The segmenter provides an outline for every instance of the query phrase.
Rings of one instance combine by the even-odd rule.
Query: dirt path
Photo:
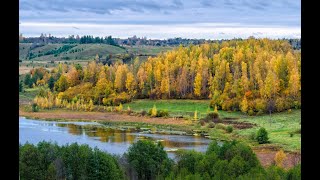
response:
[[[155,118],[143,116],[133,116],[125,114],[121,114],[112,112],[105,113],[101,112],[81,112],[61,111],[39,112],[25,112],[20,110],[19,113],[20,116],[36,117],[41,119],[56,119],[77,120],[90,120],[118,122],[138,122],[154,124],[176,125],[187,125],[191,123],[190,121],[180,119],[166,118]]]

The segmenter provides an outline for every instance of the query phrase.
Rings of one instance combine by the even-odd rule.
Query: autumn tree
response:
[[[79,74],[76,68],[73,65],[73,68],[72,66],[66,75],[69,86],[72,87],[78,85],[80,82]]]
[[[54,89],[59,92],[62,92],[66,90],[69,86],[68,87],[68,82],[66,77],[63,73],[58,80],[58,82],[57,80],[54,86]]]
[[[136,92],[136,82],[134,76],[132,72],[128,72],[127,75],[126,83],[124,84],[126,84],[126,88],[130,94],[134,95]]]
[[[54,90],[60,92],[69,89],[65,95],[69,101],[78,93],[87,101],[92,98],[94,104],[100,104],[103,98],[111,105],[114,98],[121,96],[127,97],[127,93],[137,98],[166,99],[186,98],[191,99],[211,99],[210,106],[225,110],[241,110],[250,114],[268,112],[270,102],[275,102],[276,111],[281,111],[291,108],[299,108],[301,100],[301,53],[293,50],[285,40],[276,40],[250,38],[246,40],[231,40],[218,43],[208,43],[197,45],[191,45],[186,47],[180,46],[170,51],[162,52],[154,57],[149,57],[142,63],[137,57],[133,62],[104,65],[93,60],[85,66],[60,64],[50,72],[44,69],[33,69],[25,77],[24,81],[26,86],[31,87],[35,84],[42,85],[47,83],[51,89],[54,83]],[[122,98],[122,102],[127,101]]]
[[[111,94],[112,88],[111,90],[111,85],[106,78],[105,68],[102,66],[100,69],[100,71],[97,83],[95,87],[95,98],[101,105],[101,102],[102,98],[107,97]]]
[[[246,96],[244,96],[242,101],[241,104],[241,111],[245,113],[247,113],[248,109],[248,102]]]
[[[274,160],[277,166],[282,167],[283,167],[283,163],[286,158],[286,155],[282,149],[278,151],[275,155],[275,156]]]
[[[116,88],[118,92],[124,91],[126,86],[126,81],[127,71],[128,73],[127,65],[123,64],[124,65],[119,65],[117,68],[115,75],[115,88]]]

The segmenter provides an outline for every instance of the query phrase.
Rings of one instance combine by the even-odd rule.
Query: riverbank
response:
[[[152,124],[167,125],[178,125],[182,126],[187,125],[189,125],[193,122],[186,120],[182,119],[166,118],[155,118],[147,116],[137,116],[117,113],[115,112],[81,112],[77,111],[59,110],[54,110],[38,112],[26,112],[20,109],[19,112],[19,116],[29,117],[32,118],[36,119],[53,120],[83,120],[94,121],[117,122],[136,122]]]
[[[164,129],[168,128],[177,130],[192,131],[197,126],[195,122],[189,120],[169,118],[155,118],[147,116],[140,116],[128,115],[124,113],[108,112],[82,112],[59,109],[47,111],[33,112],[26,112],[21,109],[19,111],[19,115],[22,116],[34,119],[50,120],[61,121],[92,121],[101,123],[105,124],[108,123],[112,123],[112,125],[133,125],[136,127],[138,126],[163,128]],[[256,154],[262,165],[266,167],[274,163],[274,159],[276,152],[281,148],[273,143],[264,145],[260,145],[248,142]],[[287,157],[284,161],[284,167],[287,168],[293,167],[300,158],[301,155],[295,151],[286,151]],[[237,136],[241,130],[235,130],[235,132],[227,135],[233,136]],[[246,141],[243,136],[238,136],[238,140],[242,141]],[[251,128],[245,131],[253,129]]]

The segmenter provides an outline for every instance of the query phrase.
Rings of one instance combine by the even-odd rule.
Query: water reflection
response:
[[[166,150],[171,149],[193,149],[204,152],[211,140],[201,137],[177,135],[155,134],[150,134],[130,128],[108,128],[98,123],[84,122],[64,122],[46,121],[26,119],[20,116],[19,121],[19,142],[23,144],[28,141],[35,144],[42,140],[56,142],[61,145],[63,144],[76,142],[80,144],[87,144],[92,147],[98,146],[97,147],[110,153],[119,154],[123,154],[132,143],[137,141],[140,139],[148,139],[161,142],[164,146]],[[173,157],[172,151],[168,156]]]

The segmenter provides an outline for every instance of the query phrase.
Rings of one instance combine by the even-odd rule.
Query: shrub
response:
[[[107,112],[112,112],[113,111],[112,107],[107,107]]]
[[[214,128],[215,127],[215,123],[211,122],[208,124],[208,128]]]
[[[267,143],[269,138],[268,137],[268,133],[265,128],[261,127],[258,131],[257,134],[256,139],[260,145],[261,144]]]
[[[102,101],[103,104],[109,106],[113,105],[114,106],[119,106],[121,104],[127,103],[131,101],[131,96],[124,92],[121,93],[117,95],[115,94],[108,95],[110,96],[107,98],[103,98]]]
[[[226,127],[226,131],[229,133],[233,132],[233,126],[229,125]]]
[[[197,113],[198,115],[197,111],[197,109],[194,113],[194,120],[197,120],[198,118],[198,116]]]
[[[216,124],[215,127],[217,129],[221,129],[225,130],[226,128],[226,126],[224,124],[220,123]]]
[[[213,119],[215,119],[219,118],[219,113],[217,112],[213,112],[212,115]]]
[[[127,111],[126,111],[129,116],[132,112],[133,112],[129,106],[127,107]]]
[[[144,110],[142,110],[141,113],[142,116],[144,116],[148,113]]]
[[[206,125],[205,124],[205,121],[204,120],[200,120],[201,127],[202,126]]]
[[[286,158],[286,155],[283,150],[281,150],[277,152],[274,159],[277,166],[282,167],[283,166],[283,162]]]
[[[152,109],[151,108],[151,112],[149,111],[151,113],[149,113],[152,117],[156,117],[157,115],[157,109],[155,105],[154,105]]]
[[[209,112],[209,114],[208,112],[205,118],[205,120],[209,121],[213,121],[214,119],[214,117],[213,112]]]
[[[38,107],[37,103],[33,103],[32,106],[32,112],[38,112],[39,111],[39,107]]]
[[[116,106],[116,111],[117,111],[121,112],[123,109],[123,107],[121,103],[120,104],[117,108]]]
[[[295,132],[289,132],[290,137],[293,137],[294,133]]]
[[[159,110],[157,113],[157,117],[168,117],[169,115],[168,111],[166,110]]]
[[[254,114],[254,112],[251,108],[248,112],[249,117],[250,116],[253,116]]]

